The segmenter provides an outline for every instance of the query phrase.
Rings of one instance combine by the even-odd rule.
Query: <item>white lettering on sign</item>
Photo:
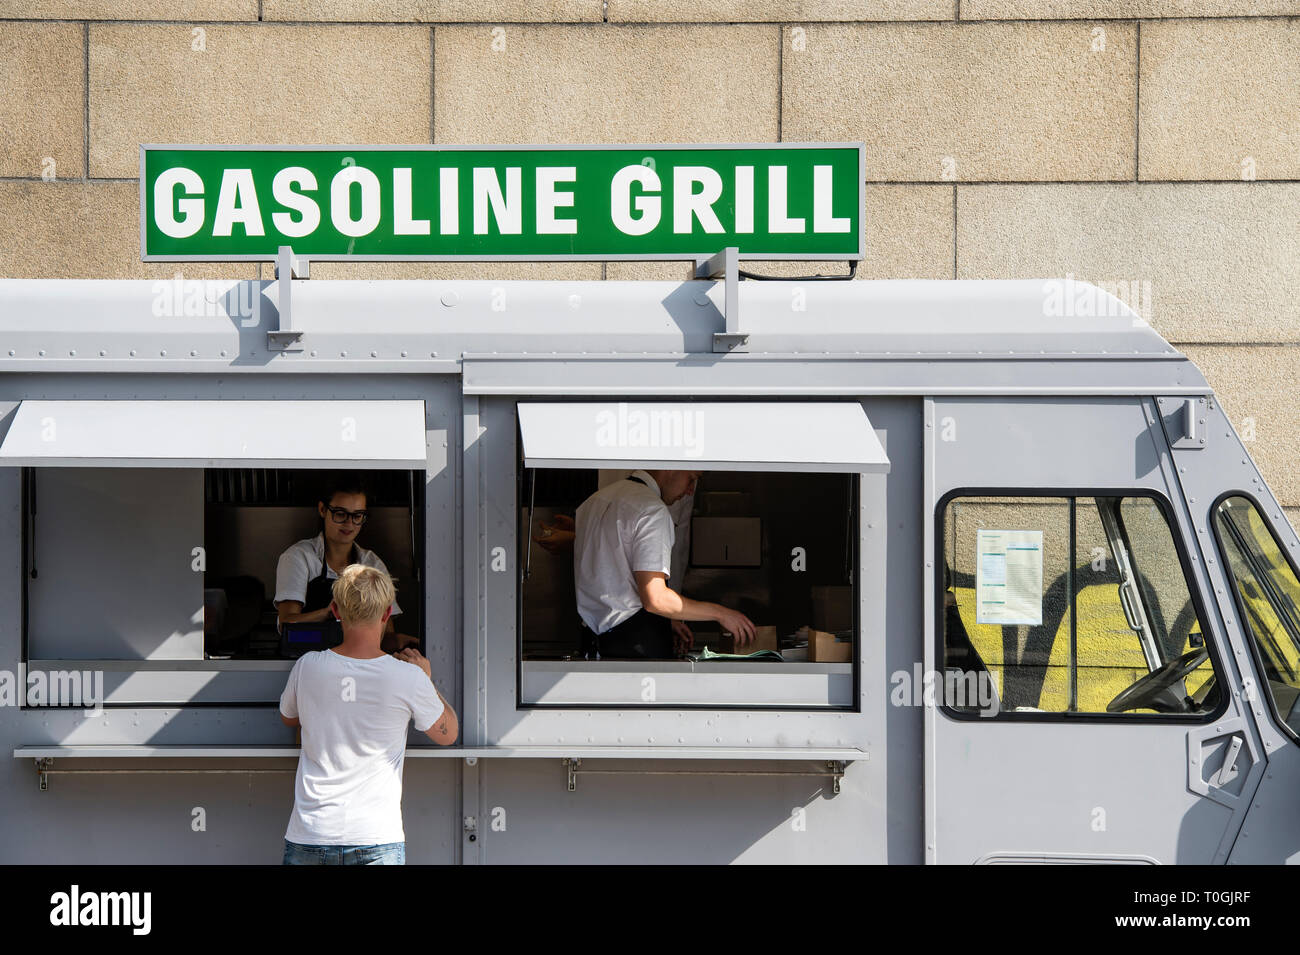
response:
[[[631,197],[631,188],[634,183],[647,192],[659,192],[661,188],[660,178],[653,169],[639,164],[622,167],[613,177],[611,187],[611,216],[614,224],[623,234],[637,236],[644,235],[654,230],[660,222],[662,210],[662,201],[658,195],[640,195],[633,201]],[[632,216],[633,204],[638,215]]]
[[[235,224],[241,225],[248,236],[261,236],[265,234],[251,169],[226,169],[223,173],[213,225],[213,236],[229,237]]]
[[[355,165],[349,165],[340,170],[331,180],[331,220],[334,226],[341,234],[352,237],[366,236],[378,226],[381,214],[380,199],[380,186],[378,178],[371,170]],[[352,216],[352,188],[354,184],[360,186],[360,215]]]
[[[395,168],[393,172],[394,186],[394,233],[400,235],[430,235],[430,223],[428,219],[412,219],[412,168]]]
[[[702,166],[676,166],[674,172],[673,232],[680,234],[692,233],[692,219],[697,219],[707,233],[721,233],[725,231],[712,207],[721,196],[723,188],[722,178],[716,170]],[[702,192],[694,192],[697,184],[703,187]]]
[[[303,166],[292,166],[279,171],[274,178],[272,185],[273,196],[276,202],[300,216],[297,223],[289,212],[274,212],[271,217],[275,228],[285,236],[295,238],[308,236],[320,226],[320,208],[314,199],[295,191],[295,187],[309,191],[317,191],[318,185],[315,175]]]
[[[459,170],[455,168],[440,168],[439,176],[440,233],[444,235],[455,235],[459,233]]]
[[[555,213],[558,207],[571,207],[575,204],[573,191],[556,191],[557,183],[574,183],[578,174],[575,166],[566,167],[538,167],[536,172],[537,196],[536,226],[538,234],[576,234],[578,222],[573,219],[557,219]]]
[[[835,217],[832,212],[833,190],[833,167],[826,165],[814,166],[813,206],[814,210],[814,233],[820,234],[841,233],[849,232],[851,228],[851,220],[847,217]]]
[[[154,189],[154,222],[161,232],[171,238],[187,238],[198,232],[204,221],[203,184],[201,177],[190,168],[176,167],[163,172],[156,178]],[[187,198],[175,199],[176,186],[181,186]],[[182,214],[180,220],[175,217],[176,211]]]
[[[489,168],[474,168],[472,180],[473,192],[473,230],[476,235],[487,235],[489,206],[501,234],[522,234],[522,167],[506,167],[506,188],[503,195],[497,170]]]
[[[784,166],[769,167],[769,233],[804,233],[806,221],[804,217],[789,217],[788,212],[788,190],[787,179],[788,169]]]
[[[754,166],[737,166],[735,171],[736,175],[735,184],[736,195],[735,200],[735,232],[739,234],[752,234],[754,230]]]

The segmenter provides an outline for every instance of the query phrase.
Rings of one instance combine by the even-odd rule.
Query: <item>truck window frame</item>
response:
[[[798,712],[828,714],[857,714],[862,712],[862,671],[861,658],[864,638],[861,619],[862,577],[861,569],[864,523],[861,518],[862,498],[862,475],[855,472],[844,472],[850,479],[850,509],[857,532],[849,536],[851,541],[853,633],[853,656],[849,663],[851,667],[851,703],[846,705],[732,703],[713,701],[691,702],[525,702],[523,698],[524,676],[523,641],[524,618],[523,567],[519,564],[514,575],[515,597],[515,711],[579,711],[614,710],[746,712]],[[515,475],[514,498],[514,527],[518,529],[523,509],[520,492],[527,469],[520,456]],[[624,664],[626,673],[642,673],[635,660],[615,661]],[[517,561],[520,547],[526,543],[517,537],[514,542]],[[611,668],[610,673],[621,672]]]
[[[1239,497],[1249,502],[1255,510],[1293,574],[1300,580],[1300,573],[1295,562],[1278,537],[1276,529],[1256,496],[1244,490],[1228,490],[1216,497],[1210,506],[1208,522],[1213,526],[1213,534],[1221,566],[1231,585],[1233,606],[1238,616],[1244,640],[1248,645],[1257,680],[1266,683],[1265,670],[1253,629],[1248,623],[1248,618],[1228,556],[1215,514],[1220,505],[1230,498]],[[1300,735],[1290,728],[1277,710],[1272,692],[1268,692],[1264,695],[1267,700],[1267,710],[1275,728],[1293,744],[1300,746]]]
[[[24,465],[19,468],[20,530],[19,642],[19,660],[26,673],[32,661],[30,653],[30,599],[29,590],[36,542],[35,523],[39,510],[36,490],[37,472],[45,466]],[[427,470],[395,468],[389,470],[409,474],[414,498],[409,519],[413,524],[414,563],[418,569],[414,601],[419,608],[418,649],[423,653],[427,646],[428,635],[425,530],[426,513],[423,491],[427,477]],[[226,700],[152,699],[133,701],[99,701],[103,710],[136,709],[260,709],[279,708],[279,698],[271,700],[243,699]],[[54,711],[79,710],[79,705],[64,703],[33,706],[28,704],[25,690],[19,693],[19,710]],[[203,672],[238,672],[238,668],[221,666],[224,660],[210,660],[206,655],[202,660],[181,662],[214,664],[206,667],[182,666],[177,669]],[[297,658],[268,657],[255,659],[284,664],[272,671],[287,678]],[[72,663],[94,663],[133,664],[147,661],[131,659],[78,659]],[[198,472],[204,480],[210,472],[239,468],[185,468],[161,467],[156,470],[190,470]],[[203,495],[193,505],[202,512],[209,507]],[[123,672],[133,669],[124,665],[112,668]],[[134,669],[139,672],[158,668],[142,666]],[[281,468],[278,470],[313,470],[309,469]],[[358,472],[365,473],[370,469],[356,468]],[[244,504],[237,506],[254,507],[259,505]]]
[[[1157,506],[1165,520],[1205,642],[1216,679],[1222,686],[1217,705],[1211,710],[1199,715],[1132,713],[1013,712],[1000,709],[991,716],[950,707],[940,694],[936,694],[936,708],[951,720],[966,722],[1097,723],[1130,725],[1136,723],[1151,725],[1177,724],[1200,725],[1222,718],[1228,707],[1229,689],[1224,681],[1226,673],[1213,636],[1203,597],[1194,577],[1185,542],[1181,540],[1171,503],[1167,496],[1152,488],[1118,487],[1021,488],[1002,486],[980,487],[963,486],[949,490],[939,498],[935,509],[932,567],[934,627],[932,642],[936,667],[941,668],[945,649],[944,618],[944,546],[947,508],[954,499],[965,497],[991,499],[1007,497],[1055,498],[1063,501],[1085,497],[1147,498]]]

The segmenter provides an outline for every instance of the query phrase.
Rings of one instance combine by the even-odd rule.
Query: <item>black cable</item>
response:
[[[854,260],[849,262],[849,271],[847,275],[824,275],[820,274],[808,276],[797,276],[791,277],[771,275],[764,275],[738,270],[738,276],[743,279],[763,281],[840,281],[851,280],[855,278],[858,262]]]

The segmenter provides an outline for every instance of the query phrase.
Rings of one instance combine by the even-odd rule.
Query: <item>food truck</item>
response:
[[[461,741],[442,748],[412,730],[405,761],[403,811],[411,863],[621,862],[1250,863],[1300,859],[1300,591],[1297,537],[1202,373],[1111,291],[1073,280],[838,281],[821,275],[750,281],[739,259],[861,259],[861,174],[843,202],[824,169],[860,168],[860,147],[807,147],[656,147],[547,151],[152,147],[142,151],[142,252],[147,260],[275,260],[275,276],[256,280],[0,280],[0,734],[10,752],[0,787],[0,861],[26,863],[278,863],[299,748],[276,707],[297,649],[275,624],[276,558],[320,527],[315,505],[325,481],[342,473],[365,483],[368,516],[359,541],[382,557],[397,582],[401,632],[415,636],[461,720]],[[578,642],[572,557],[542,543],[592,492],[636,468],[699,471],[670,582],[688,595],[738,608],[764,630],[760,652],[701,622],[690,651],[668,659],[586,659]],[[685,258],[680,281],[313,279],[311,261],[446,258]],[[624,223],[643,234],[584,233],[591,202],[620,203]],[[375,221],[391,244],[368,244],[366,190],[381,183]],[[522,231],[571,219],[577,232],[509,232],[511,209],[523,209]],[[643,252],[684,206],[687,231]],[[326,186],[324,165],[347,172],[341,188]]]

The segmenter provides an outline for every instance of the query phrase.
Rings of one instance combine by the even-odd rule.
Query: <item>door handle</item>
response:
[[[1230,740],[1226,751],[1223,764],[1215,780],[1216,785],[1222,786],[1236,778],[1238,772],[1236,764],[1243,742],[1241,735],[1233,735]]]

